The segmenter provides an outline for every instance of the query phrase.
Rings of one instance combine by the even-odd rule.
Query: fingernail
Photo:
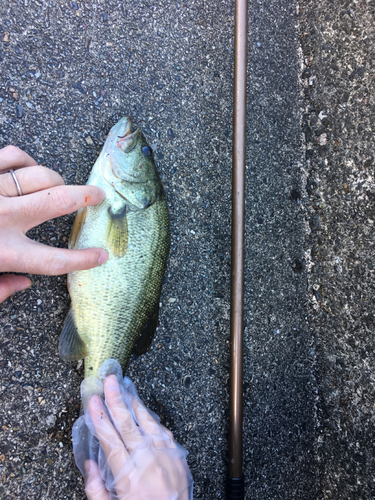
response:
[[[103,405],[100,398],[96,395],[97,396],[93,396],[90,401],[90,405],[94,408],[93,409],[100,411],[103,410]]]
[[[100,194],[100,201],[103,201],[105,199],[106,195],[105,191],[101,188],[99,188]]]
[[[110,391],[112,392],[116,390],[118,390],[118,384],[117,380],[115,376],[109,376],[106,381],[105,384],[105,388]]]
[[[100,254],[98,262],[99,265],[103,264],[108,260],[108,256],[107,252],[103,251],[101,251]]]
[[[27,282],[29,283],[25,283],[17,288],[15,292],[19,292],[28,288],[31,286],[31,283]]]

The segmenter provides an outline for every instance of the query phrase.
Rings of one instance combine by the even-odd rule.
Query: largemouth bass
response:
[[[94,165],[87,183],[103,188],[107,194],[105,200],[98,205],[84,208],[78,211],[73,225],[68,248],[104,247],[110,256],[105,264],[93,269],[68,273],[68,287],[71,298],[71,308],[65,321],[59,343],[59,355],[66,360],[85,359],[85,377],[96,376],[100,365],[108,358],[116,358],[125,369],[132,351],[140,354],[148,349],[157,324],[159,299],[169,248],[169,219],[166,199],[154,161],[152,151],[139,128],[132,133],[132,121],[128,118],[122,118],[111,130],[100,154]]]

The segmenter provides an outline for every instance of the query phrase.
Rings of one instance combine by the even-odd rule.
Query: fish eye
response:
[[[151,157],[152,155],[152,150],[148,145],[144,145],[143,147],[142,145],[142,153],[147,157]]]

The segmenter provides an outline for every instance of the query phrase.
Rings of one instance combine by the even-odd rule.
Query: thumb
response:
[[[1,303],[10,296],[16,292],[21,291],[25,289],[30,287],[32,283],[30,279],[23,276],[9,274],[5,274],[0,276],[0,303]]]

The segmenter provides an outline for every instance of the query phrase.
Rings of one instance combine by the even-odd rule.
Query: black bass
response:
[[[109,257],[105,264],[93,269],[68,273],[68,287],[71,298],[71,308],[65,321],[59,344],[59,355],[66,360],[85,359],[85,377],[96,376],[99,368],[104,361],[110,358],[117,359],[125,371],[131,352],[142,353],[148,349],[157,324],[159,299],[169,248],[169,222],[167,202],[153,158],[153,153],[140,129],[131,132],[132,124],[130,118],[123,118],[112,128],[88,179],[88,184],[98,186],[105,190],[106,198],[101,204],[78,210],[69,240],[69,248],[79,249],[93,247],[101,247],[107,250]]]

